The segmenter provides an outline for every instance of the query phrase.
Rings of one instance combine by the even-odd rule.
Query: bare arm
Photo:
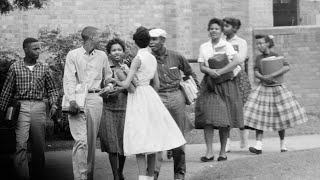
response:
[[[211,69],[207,67],[206,67],[204,62],[201,62],[199,63],[200,67],[200,71],[205,74],[207,74],[214,78],[216,78],[220,76],[217,71],[216,69]]]
[[[152,80],[152,86],[156,92],[158,92],[160,87],[160,83],[158,73],[159,72],[155,71],[155,74]]]
[[[271,74],[270,75],[270,76],[275,77],[286,73],[290,71],[290,66],[288,65],[286,66],[282,66],[284,67],[279,70]]]
[[[126,79],[123,81],[115,80],[115,81],[118,85],[127,89],[129,87],[132,80],[137,71],[141,64],[141,60],[137,57],[133,59],[129,72]]]

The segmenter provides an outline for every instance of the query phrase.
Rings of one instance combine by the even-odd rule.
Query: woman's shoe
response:
[[[289,151],[285,149],[281,149],[281,152],[286,152]]]
[[[253,147],[250,147],[249,150],[251,153],[260,154],[262,154],[262,150],[259,150]]]
[[[209,162],[214,160],[214,156],[210,157],[212,158],[206,158],[208,157],[204,156],[199,159],[203,162]]]
[[[218,161],[226,161],[227,160],[227,156],[223,157],[220,156],[217,160]]]

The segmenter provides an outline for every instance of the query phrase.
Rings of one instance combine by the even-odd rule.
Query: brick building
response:
[[[0,16],[0,41],[6,38],[10,44],[19,47],[24,38],[30,36],[37,36],[38,29],[45,26],[51,29],[60,28],[64,34],[72,33],[88,25],[96,26],[102,29],[108,24],[115,24],[125,35],[134,30],[137,23],[147,27],[160,27],[168,31],[167,46],[182,53],[189,59],[197,59],[199,46],[208,39],[207,24],[210,18],[232,16],[241,19],[243,25],[238,34],[248,41],[250,58],[249,68],[253,65],[252,60],[257,52],[253,50],[253,35],[259,33],[266,33],[275,35],[276,44],[275,51],[286,56],[292,66],[292,70],[287,76],[286,82],[309,112],[315,112],[320,106],[320,63],[317,62],[320,55],[320,23],[320,0],[314,0],[193,0],[81,0],[49,0],[49,4],[41,10],[32,10],[25,12],[16,11],[6,15]],[[196,64],[194,64],[195,69],[201,78],[202,76]],[[293,26],[273,27],[282,24],[287,25],[299,25]],[[254,81],[251,69],[249,74],[252,81]]]

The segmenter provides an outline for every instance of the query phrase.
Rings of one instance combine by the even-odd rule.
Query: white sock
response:
[[[286,145],[285,140],[280,140],[280,149],[283,150],[287,150],[287,146]]]
[[[258,150],[262,150],[262,141],[256,141],[256,145],[253,147]]]

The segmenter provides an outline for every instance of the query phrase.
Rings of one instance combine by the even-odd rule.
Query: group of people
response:
[[[279,131],[281,152],[287,151],[284,139],[286,129],[307,121],[306,113],[296,100],[294,96],[283,84],[276,81],[275,77],[283,75],[290,70],[288,62],[284,61],[283,68],[269,75],[261,75],[260,60],[266,57],[279,55],[271,51],[273,40],[269,35],[256,35],[256,44],[261,55],[257,56],[254,68],[254,74],[261,82],[257,89],[252,91],[248,77],[244,69],[244,63],[247,57],[247,42],[236,35],[241,25],[240,19],[232,18],[214,18],[209,21],[207,30],[209,34],[210,40],[200,46],[198,62],[204,77],[200,85],[190,65],[183,55],[164,46],[167,36],[166,31],[158,28],[150,29],[139,27],[133,35],[133,39],[139,50],[136,55],[131,61],[125,58],[126,47],[123,41],[117,38],[110,40],[106,46],[106,53],[99,48],[101,31],[95,27],[89,26],[83,29],[81,35],[83,39],[83,46],[69,52],[66,58],[63,82],[65,97],[70,104],[68,117],[71,134],[75,141],[72,152],[72,160],[74,179],[93,179],[94,175],[96,140],[99,132],[101,150],[108,153],[113,175],[115,180],[121,180],[125,179],[123,172],[126,156],[136,155],[137,163],[139,170],[139,180],[158,179],[161,167],[162,155],[164,151],[173,157],[174,179],[180,180],[185,178],[186,168],[185,140],[184,135],[192,126],[186,115],[186,101],[179,84],[182,79],[181,70],[186,77],[192,76],[200,90],[199,96],[195,104],[195,128],[204,130],[204,134],[207,150],[204,156],[199,159],[204,162],[214,161],[213,142],[213,131],[218,128],[221,146],[218,161],[223,161],[227,160],[226,152],[230,151],[230,129],[235,128],[240,129],[240,147],[247,148],[248,129],[256,130],[256,146],[248,148],[251,153],[262,154],[262,143],[263,131]],[[33,38],[26,38],[22,44],[26,55],[23,61],[18,61],[11,66],[0,99],[0,108],[2,115],[13,98],[21,102],[21,108],[16,128],[16,138],[17,144],[15,156],[15,165],[20,179],[29,179],[29,170],[27,156],[27,142],[30,136],[32,157],[31,179],[43,179],[43,170],[45,162],[44,151],[45,112],[44,95],[48,94],[51,107],[50,113],[54,114],[57,109],[58,90],[53,82],[48,66],[37,61],[40,51],[40,42]],[[225,53],[230,63],[220,69],[211,69],[208,62],[214,55],[221,53]],[[84,83],[88,88],[85,107],[82,111],[76,100],[76,86]],[[117,71],[121,71],[124,65],[130,67],[125,80],[121,81],[117,75]],[[99,92],[111,83],[114,87],[113,91],[106,96],[99,96]],[[236,72],[232,78],[217,82],[216,80],[231,72]],[[134,92],[128,90],[134,77],[137,81]]]

